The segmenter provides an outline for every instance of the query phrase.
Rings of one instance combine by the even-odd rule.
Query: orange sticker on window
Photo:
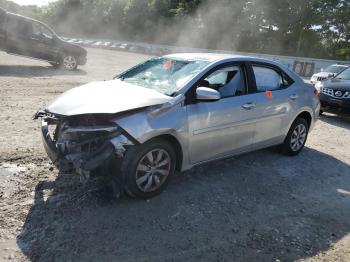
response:
[[[173,60],[170,59],[169,61],[168,59],[164,65],[165,70],[166,69],[170,69],[173,65]]]
[[[268,90],[266,90],[265,94],[268,99],[273,99],[273,96],[272,91]]]

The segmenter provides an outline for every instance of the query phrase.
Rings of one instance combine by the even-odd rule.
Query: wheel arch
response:
[[[308,124],[308,128],[310,128],[312,121],[312,116],[310,112],[306,111],[303,111],[297,115],[297,117],[295,118],[293,122],[294,122],[296,118],[301,118],[305,119],[306,120]]]
[[[176,137],[170,134],[163,134],[154,137],[144,142],[150,142],[148,141],[159,139],[163,139],[167,141],[171,144],[174,149],[174,150],[176,157],[176,163],[175,170],[180,171],[181,171],[182,167],[183,159],[183,151],[182,147],[180,143]]]
[[[309,131],[311,130],[313,121],[312,114],[309,109],[305,108],[304,108],[298,112],[295,116],[295,117],[291,119],[291,121],[287,127],[286,125],[285,134],[284,132],[284,137],[286,137],[291,127],[297,118],[302,118],[306,120],[308,124]]]
[[[57,53],[57,55],[58,59],[62,59],[66,56],[71,55],[69,56],[74,56],[76,58],[77,62],[79,57],[78,53],[74,52],[74,50],[70,50],[69,48],[60,48]]]

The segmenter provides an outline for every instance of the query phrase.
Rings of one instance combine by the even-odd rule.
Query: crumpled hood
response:
[[[346,90],[350,90],[350,80],[346,80],[334,78],[327,81],[323,82],[323,87],[335,89]]]
[[[100,113],[111,114],[149,106],[163,104],[172,100],[172,97],[164,95],[154,90],[134,85],[118,80],[110,80],[112,81],[94,82],[78,87],[72,89],[64,93],[56,99],[48,106],[46,110],[52,113],[61,115],[70,116],[84,114],[96,114]]]

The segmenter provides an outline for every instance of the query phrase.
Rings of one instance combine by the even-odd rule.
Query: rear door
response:
[[[254,144],[253,148],[259,148],[284,142],[285,130],[288,126],[293,116],[298,98],[297,93],[297,87],[291,78],[279,68],[269,64],[258,63],[260,64],[252,64],[253,79],[255,77],[256,91],[256,109],[258,113],[258,118],[256,122],[256,128],[253,140]]]
[[[23,18],[23,17],[11,14],[7,14],[6,24],[5,28],[6,34],[6,39],[5,48],[6,52],[11,53],[22,55],[29,56],[31,52],[30,40],[32,29],[31,24],[28,19]]]

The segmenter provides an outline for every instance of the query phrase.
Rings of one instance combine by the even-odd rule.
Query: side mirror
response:
[[[220,100],[221,96],[219,92],[218,91],[211,88],[205,87],[198,87],[196,90],[196,99],[200,101],[215,101]]]
[[[335,76],[335,74],[334,73],[331,73],[327,76],[330,78],[336,77]]]

